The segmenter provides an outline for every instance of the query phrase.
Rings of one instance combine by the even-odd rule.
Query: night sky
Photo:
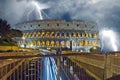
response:
[[[80,20],[84,20],[88,21],[95,22],[98,24],[100,30],[101,29],[106,28],[111,29],[118,33],[119,34],[118,32],[120,32],[120,0],[36,0],[39,4],[40,7],[43,8],[42,13],[44,19],[61,19],[70,20],[75,19]],[[11,23],[11,25],[13,28],[15,24],[22,22],[32,20],[37,20],[40,19],[36,16],[38,16],[38,14],[35,9],[34,9],[32,4],[29,3],[33,0],[0,0],[0,18],[7,20],[10,25]],[[29,20],[28,19],[28,13],[29,15]],[[30,11],[30,15],[29,13]],[[118,36],[119,38],[119,35]]]

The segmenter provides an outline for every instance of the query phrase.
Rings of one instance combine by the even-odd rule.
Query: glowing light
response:
[[[22,37],[23,40],[25,40],[25,37]]]
[[[92,48],[95,50],[98,48],[94,47]]]
[[[31,44],[30,46],[32,49],[33,45],[33,44]]]
[[[116,42],[116,35],[114,31],[110,30],[102,30],[101,35],[102,35],[102,39],[109,39],[111,41],[109,42],[108,40],[108,44],[112,44],[111,45],[114,51],[117,51],[118,50]],[[110,47],[110,46],[109,45],[109,47]]]

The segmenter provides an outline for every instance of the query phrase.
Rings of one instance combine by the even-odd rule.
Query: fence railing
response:
[[[118,52],[107,53],[103,54],[99,53],[100,54],[92,53],[72,53],[74,52],[68,53],[67,52],[64,54],[55,54],[49,55],[51,54],[45,55],[38,54],[34,55],[25,55],[21,54],[17,55],[13,55],[9,54],[9,56],[4,56],[4,59],[0,58],[0,80],[42,80],[41,71],[42,64],[41,59],[45,57],[49,57],[57,59],[59,58],[60,60],[60,64],[56,67],[61,67],[62,71],[58,71],[60,72],[59,75],[68,78],[69,76],[69,80],[73,80],[73,78],[78,77],[76,78],[87,79],[91,79],[104,80],[116,77],[116,76],[120,75],[120,53]],[[60,73],[62,73],[66,76],[64,76]],[[15,56],[20,56],[16,58],[15,57]],[[57,64],[59,62],[56,62],[56,66]],[[2,57],[2,55],[0,55],[0,57]],[[11,53],[14,54],[16,53]],[[10,58],[7,58],[8,57]],[[12,58],[13,57],[15,58]]]

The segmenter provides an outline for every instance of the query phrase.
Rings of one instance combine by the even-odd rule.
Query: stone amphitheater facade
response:
[[[66,21],[64,20],[39,20],[35,21],[31,21],[17,24],[16,25],[15,29],[21,30],[23,32],[23,36],[21,38],[17,38],[18,45],[21,47],[32,48],[55,48],[66,48],[70,49],[71,48],[74,52],[74,50],[81,51],[90,52],[90,49],[94,47],[100,47],[99,31],[96,23],[83,21],[79,20]]]

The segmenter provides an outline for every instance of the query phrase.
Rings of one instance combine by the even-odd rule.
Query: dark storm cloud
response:
[[[103,26],[107,26],[117,28],[120,26],[118,25],[120,22],[120,0],[58,0],[57,3],[51,2],[49,3],[53,6],[52,7],[49,13],[50,16],[55,17],[56,14],[56,17],[61,18],[61,16],[63,16],[65,12],[69,13],[69,14],[72,20],[73,19],[81,19],[91,21],[97,22],[99,24],[97,25]]]
[[[52,19],[52,18],[67,19],[77,19],[97,22],[100,27],[103,26],[105,26],[113,28],[117,28],[117,30],[120,30],[118,27],[119,27],[120,21],[120,0],[37,0],[37,1],[51,5],[50,6],[50,8],[46,10],[44,10],[48,16]],[[25,10],[27,3],[27,1],[32,1],[30,0],[1,0],[0,3],[0,17],[8,20],[8,22],[12,24],[17,24],[15,23],[21,22],[25,20],[27,20],[24,14],[26,10]],[[33,15],[31,18],[35,18],[37,17]]]

